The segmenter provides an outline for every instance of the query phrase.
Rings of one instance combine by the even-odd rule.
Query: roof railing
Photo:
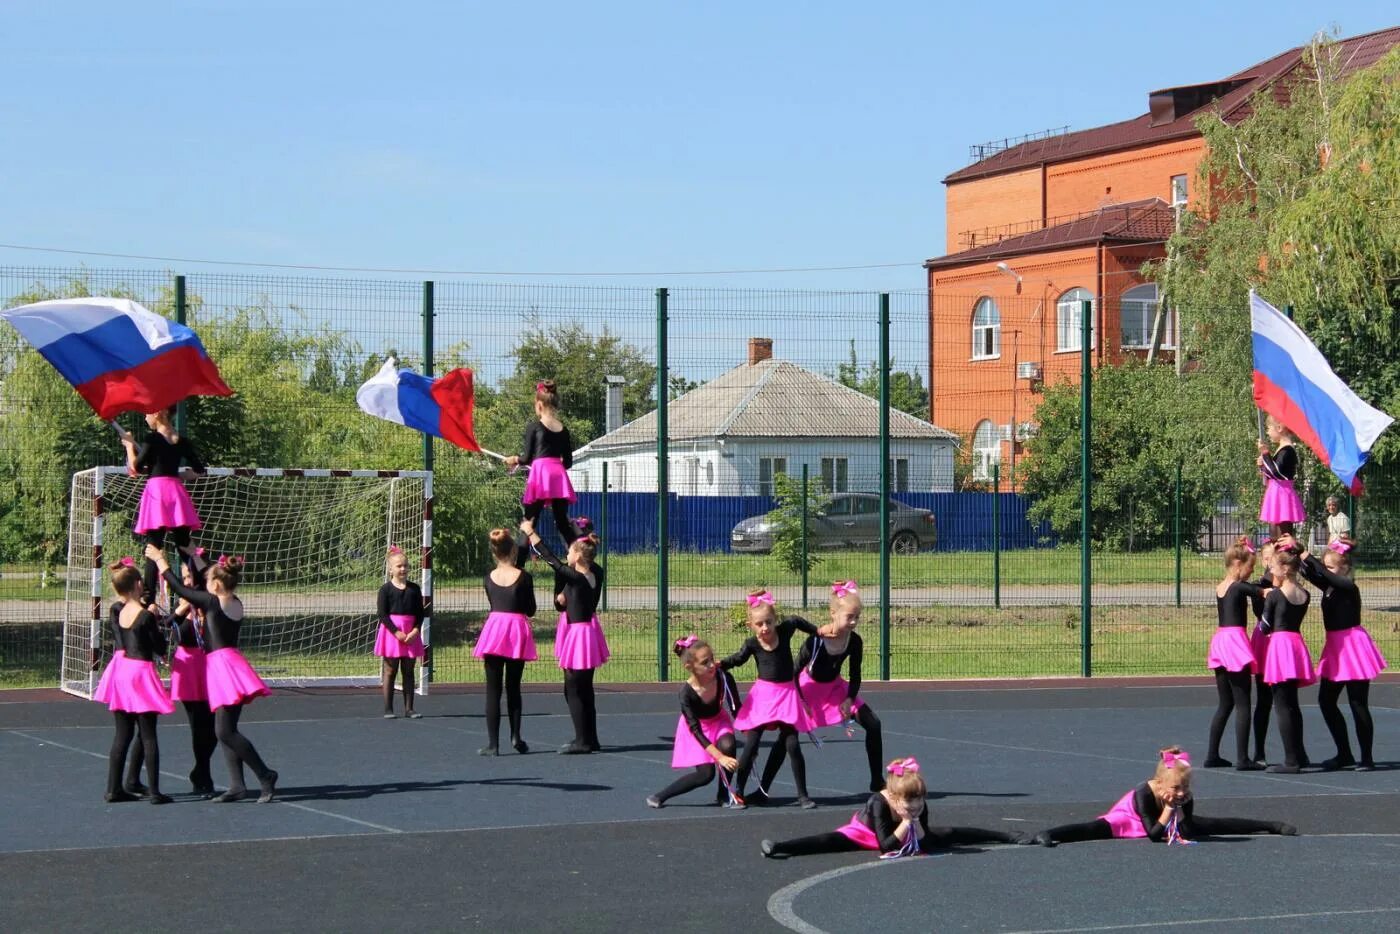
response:
[[[973,162],[978,162],[1024,143],[1065,135],[1069,133],[1070,127],[1066,125],[1026,134],[1016,137],[1009,137],[969,146],[970,157]]]

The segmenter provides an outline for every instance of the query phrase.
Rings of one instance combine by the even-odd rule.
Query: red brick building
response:
[[[1130,355],[1174,354],[1176,334],[1175,316],[1159,307],[1156,287],[1141,277],[1143,263],[1162,258],[1180,206],[1197,202],[1197,171],[1206,147],[1194,121],[1212,111],[1231,123],[1247,118],[1256,92],[1284,96],[1287,78],[1304,64],[1301,46],[1216,81],[1149,92],[1147,112],[1127,121],[1076,132],[1052,132],[972,149],[977,161],[946,176],[946,255],[926,261],[930,309],[931,420],[972,440],[975,474],[985,477],[996,462],[1011,484],[1021,443],[1033,431],[1032,416],[1045,383],[1063,379],[1078,383],[1081,361],[1081,302],[1092,302],[1092,366],[1115,363]],[[1338,63],[1343,75],[1369,66],[1400,41],[1400,27],[1337,42]]]

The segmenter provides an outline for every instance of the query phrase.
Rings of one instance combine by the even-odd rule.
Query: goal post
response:
[[[184,481],[204,525],[192,538],[213,560],[222,554],[243,556],[246,563],[239,595],[246,609],[239,647],[267,683],[276,686],[377,685],[380,663],[372,652],[378,625],[376,596],[386,577],[385,555],[389,544],[419,555],[425,617],[421,632],[427,651],[417,691],[426,693],[431,674],[433,476],[431,471],[264,468],[211,468]],[[142,564],[143,540],[132,531],[145,478],[130,476],[124,467],[95,467],[73,474],[71,485],[60,689],[90,698],[100,673],[90,669],[93,651],[111,648],[103,607],[108,600],[106,566],[125,555]]]

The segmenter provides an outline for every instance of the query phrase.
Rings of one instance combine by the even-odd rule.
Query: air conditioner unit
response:
[[[1023,442],[1028,440],[1036,435],[1038,431],[1038,425],[1033,422],[1022,422],[1017,425],[1017,440]]]
[[[1011,441],[1013,437],[1012,432],[1012,425],[1008,423],[1006,424],[997,426],[999,433],[999,439],[1002,441]]]
[[[1018,379],[1035,380],[1041,379],[1041,367],[1039,362],[1022,362],[1017,365],[1016,375]]]

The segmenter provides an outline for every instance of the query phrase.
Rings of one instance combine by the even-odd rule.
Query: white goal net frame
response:
[[[372,653],[378,626],[376,595],[386,578],[385,556],[389,545],[398,545],[410,558],[418,548],[425,616],[421,633],[427,650],[416,690],[425,695],[431,674],[433,472],[419,471],[264,468],[210,468],[203,474],[185,476],[185,483],[204,526],[193,534],[194,544],[205,548],[211,561],[221,554],[244,556],[246,567],[239,593],[246,607],[239,647],[269,685],[298,687],[378,685],[380,662]],[[143,540],[132,531],[145,478],[131,477],[125,467],[97,467],[74,473],[71,482],[60,689],[90,699],[101,671],[91,669],[94,652],[111,647],[106,615],[107,565],[129,554],[141,567]]]

